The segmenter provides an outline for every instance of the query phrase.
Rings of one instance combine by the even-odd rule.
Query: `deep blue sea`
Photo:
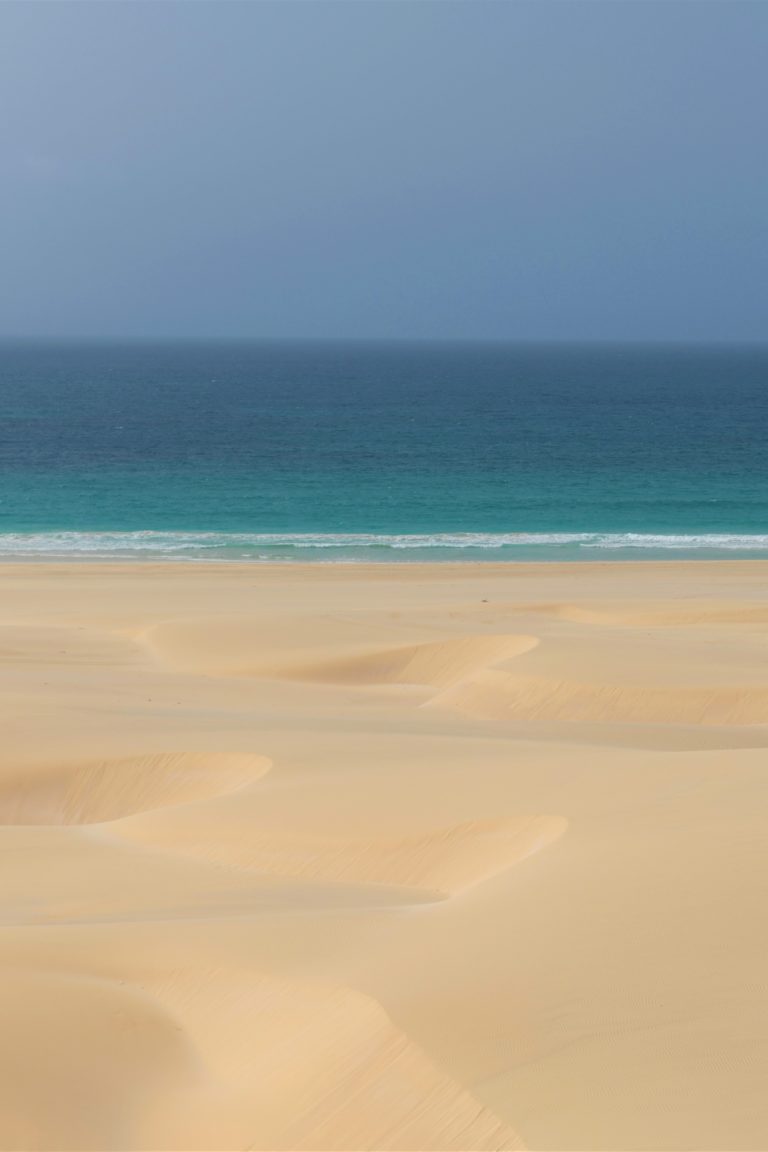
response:
[[[568,559],[768,556],[768,347],[528,346],[494,344],[256,343],[68,344],[0,343],[0,557],[53,556],[352,560],[467,559]]]

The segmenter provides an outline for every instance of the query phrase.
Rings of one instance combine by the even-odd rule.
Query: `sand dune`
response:
[[[360,685],[394,683],[440,687],[461,681],[474,672],[528,651],[537,645],[538,638],[526,636],[492,636],[476,635],[461,638],[397,648],[373,651],[314,664],[294,665],[281,669],[265,670],[264,674],[299,680]]]
[[[534,636],[475,635],[394,647],[361,647],[359,642],[351,649],[343,644],[345,634],[357,637],[369,629],[342,621],[324,621],[319,634],[326,637],[322,660],[318,659],[316,630],[314,647],[296,650],[290,663],[285,658],[293,645],[280,642],[285,630],[274,635],[269,627],[260,631],[227,620],[159,625],[142,637],[157,655],[177,666],[194,670],[202,666],[207,673],[237,676],[253,676],[335,684],[421,684],[439,686],[453,683],[475,670],[521,654],[536,646],[538,639]],[[339,654],[328,657],[328,648],[342,649]]]
[[[436,697],[434,702],[454,707],[485,719],[508,719],[580,722],[612,722],[661,724],[742,725],[768,724],[768,689],[667,686],[662,683],[658,685],[619,685],[608,683],[583,682],[524,676],[489,670]]]
[[[185,1037],[198,1058],[198,1075],[180,1091],[167,1093],[153,1114],[147,1110],[147,1144],[172,1148],[209,1149],[225,1142],[227,1147],[327,1149],[369,1146],[385,1149],[521,1148],[515,1133],[440,1070],[392,1023],[375,1000],[347,989],[323,986],[230,968],[190,975],[176,974],[154,991],[163,1004],[182,1023]]]
[[[3,1147],[82,1149],[156,1147],[177,1149],[246,1148],[355,1148],[372,1139],[377,1148],[519,1148],[519,1138],[486,1108],[433,1065],[370,998],[344,989],[324,988],[230,967],[144,979],[140,984],[67,973],[3,970],[0,991],[4,1027],[0,1045],[0,1141]]]
[[[181,1079],[192,1077],[195,1057],[183,1032],[160,1003],[135,985],[53,972],[22,972],[2,968],[0,983],[0,1009],[4,1026],[0,1038],[0,1147],[11,1149],[69,1149],[134,1148],[139,1136],[144,1112],[174,1089]]]
[[[164,620],[138,632],[137,638],[162,661],[186,671],[223,676],[241,676],[262,675],[275,659],[284,662],[288,654],[304,660],[325,656],[329,648],[352,648],[357,652],[368,635],[374,643],[387,640],[388,629],[366,620],[351,621],[339,614],[304,617],[295,611],[285,618],[281,612],[264,618],[260,615],[256,620],[243,616],[220,615]]]
[[[727,602],[720,604],[709,601],[674,604],[640,604],[632,602],[611,605],[581,604],[553,604],[531,605],[529,610],[536,615],[579,623],[617,626],[631,628],[664,627],[690,627],[700,625],[768,625],[768,605],[762,604],[737,605]]]
[[[710,564],[287,566],[282,565],[0,565],[0,1148],[164,1150],[307,1149],[756,1149],[768,1146],[768,1009],[764,995],[768,709],[768,583],[763,563]]]
[[[335,838],[268,830],[252,837],[247,822],[230,818],[221,809],[214,815],[200,807],[176,814],[175,820],[125,821],[115,833],[133,842],[165,847],[181,853],[269,875],[302,878],[325,883],[343,881],[418,888],[450,895],[496,874],[556,839],[568,824],[563,818],[535,816],[499,821],[472,821],[415,836],[403,836],[391,840]]]
[[[0,824],[88,824],[114,820],[132,813],[209,798],[236,790],[256,780],[270,769],[270,761],[263,757],[229,754],[160,753],[152,755],[29,768],[15,777],[5,774],[0,778]]]

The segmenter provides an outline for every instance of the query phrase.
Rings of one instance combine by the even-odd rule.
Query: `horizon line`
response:
[[[342,335],[320,336],[218,335],[138,334],[0,334],[0,344],[180,344],[306,344],[453,345],[488,345],[546,347],[644,346],[657,347],[768,347],[768,337],[742,338],[738,337],[704,338],[678,337],[607,337],[591,336],[569,337],[471,336],[384,336],[380,335],[346,336]]]

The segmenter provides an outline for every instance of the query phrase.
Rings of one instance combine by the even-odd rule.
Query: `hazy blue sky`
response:
[[[557,338],[763,339],[768,337],[768,4],[757,2],[630,2],[393,2],[27,3],[0,3],[0,333],[11,334],[322,336],[344,335]]]

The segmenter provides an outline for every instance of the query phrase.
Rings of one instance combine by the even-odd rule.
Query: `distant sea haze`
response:
[[[237,343],[74,344],[6,342],[0,345],[0,557],[107,557],[284,560],[478,560],[768,556],[768,348],[751,346],[533,346],[497,344]]]

